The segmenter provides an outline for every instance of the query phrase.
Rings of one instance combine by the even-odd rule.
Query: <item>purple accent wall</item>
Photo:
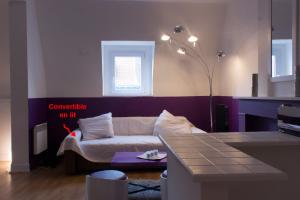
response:
[[[39,165],[42,159],[41,157],[45,154],[37,156],[33,155],[33,129],[35,125],[47,122],[47,99],[45,98],[36,98],[34,99],[28,99],[29,119],[29,150],[30,156],[29,154],[30,167],[33,168]]]
[[[205,96],[198,96],[196,97],[110,97],[88,98],[55,98],[33,99],[29,99],[30,117],[29,115],[30,135],[32,135],[32,130],[34,125],[47,121],[48,123],[48,146],[49,148],[47,160],[56,160],[56,153],[62,141],[68,133],[63,127],[64,122],[71,130],[78,127],[77,120],[80,118],[92,117],[111,111],[114,117],[139,116],[158,116],[164,108],[175,115],[179,115],[184,116],[196,126],[206,131],[209,131],[209,97]],[[70,119],[71,118],[64,119],[60,118],[59,114],[64,111],[58,110],[48,110],[48,104],[85,104],[88,106],[87,110],[82,110],[76,111],[76,118]],[[214,103],[223,104],[227,105],[229,109],[229,125],[231,131],[237,131],[237,101],[229,97],[214,97]],[[31,153],[31,159],[34,163],[35,158]],[[31,137],[29,141],[33,141]]]
[[[83,118],[96,116],[104,113],[111,112],[115,117],[138,116],[158,116],[164,108],[175,115],[185,116],[196,126],[207,131],[209,130],[209,97],[204,96],[198,97],[110,97],[88,98],[41,98],[28,100],[29,112],[29,130],[30,152],[30,161],[31,167],[37,166],[41,159],[45,159],[45,155],[33,156],[33,127],[38,124],[48,121],[48,146],[49,148],[47,160],[56,160],[56,153],[61,142],[68,133],[63,129],[62,124],[64,123],[72,129],[78,128],[77,122],[78,118]],[[294,105],[300,106],[299,101],[287,101],[235,99],[231,97],[214,96],[214,105],[223,104],[227,106],[229,111],[229,131],[238,131],[239,127],[239,122],[245,124],[245,129],[250,131],[263,130],[274,130],[276,127],[277,109],[282,103],[286,103]],[[60,111],[48,110],[48,104],[85,104],[89,107],[87,110],[76,111],[77,115],[75,119],[63,119],[59,118]]]
[[[239,131],[273,131],[278,129],[277,126],[277,113],[278,107],[282,104],[288,104],[296,106],[300,106],[300,101],[282,100],[260,99],[240,99],[239,102],[239,109],[240,117],[239,119],[240,127]]]
[[[277,117],[277,111],[278,107],[284,102],[278,101],[273,101],[259,100],[255,100],[241,99],[239,109],[241,113],[246,113],[247,115],[251,115],[256,116],[269,118],[276,119]]]

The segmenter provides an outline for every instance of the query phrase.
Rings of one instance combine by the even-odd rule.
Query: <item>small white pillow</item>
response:
[[[82,132],[83,138],[83,140],[91,140],[105,138],[113,137],[114,135],[112,120],[112,113],[108,113],[96,117],[90,118],[80,119],[78,120],[79,126]]]
[[[160,135],[158,134],[171,133],[192,133],[190,124],[189,124],[187,120],[179,119],[170,113],[168,111],[164,110],[157,119],[155,124],[154,129],[153,135],[156,136]]]

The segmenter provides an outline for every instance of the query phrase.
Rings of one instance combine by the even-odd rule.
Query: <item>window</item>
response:
[[[298,1],[290,0],[270,0],[271,6],[271,26],[270,26],[272,33],[272,57],[271,80],[272,82],[287,81],[295,80],[295,55],[296,45],[297,41],[295,40],[296,36],[297,28],[295,25],[297,24],[297,10],[294,4]]]
[[[292,53],[292,40],[288,39],[279,39],[275,40],[272,40],[272,77],[284,76],[288,76],[293,74],[293,70]]]
[[[153,68],[154,52],[155,43],[151,41],[102,41],[101,45],[102,47],[102,72],[103,96],[148,96],[152,95]]]

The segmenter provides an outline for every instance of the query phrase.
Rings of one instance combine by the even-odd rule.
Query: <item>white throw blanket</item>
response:
[[[143,152],[152,149],[157,149],[163,152],[164,147],[158,137],[154,136],[143,135],[121,136],[115,136],[111,138],[107,138],[99,139],[94,140],[80,141],[81,133],[79,130],[75,130],[76,136],[77,137],[67,136],[62,143],[57,154],[58,155],[62,155],[65,150],[71,150],[77,153],[86,159],[92,162],[110,162],[115,152],[124,152],[122,151],[131,152]]]
[[[163,152],[165,149],[161,141],[157,136],[147,135],[141,135],[119,136],[115,136],[111,138],[106,138],[94,140],[82,141],[81,138],[82,135],[80,130],[76,129],[75,132],[76,136],[68,135],[63,141],[57,153],[58,156],[63,154],[67,150],[72,150],[86,159],[92,162],[106,162],[104,163],[111,162],[113,157],[116,152],[142,152],[153,149],[157,149]],[[203,131],[195,127],[192,127],[192,133],[197,134],[206,133]]]
[[[74,131],[76,136],[68,135],[61,144],[61,145],[56,155],[62,155],[66,150],[70,150],[75,152],[80,155],[84,158],[92,162],[103,162],[107,163],[111,161],[113,157],[116,152],[142,152],[154,149],[157,149],[163,151],[165,149],[162,143],[158,137],[153,135],[155,124],[157,120],[157,117],[113,117],[112,120],[114,132],[114,137],[110,138],[105,138],[90,140],[81,140],[82,134],[80,130],[78,129]],[[186,134],[197,133],[206,133],[203,131],[195,127],[184,117],[179,116],[175,118],[181,121],[185,121],[191,127]],[[171,133],[175,130],[171,129]]]

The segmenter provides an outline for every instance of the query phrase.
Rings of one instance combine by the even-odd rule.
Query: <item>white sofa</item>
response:
[[[149,150],[154,149],[164,150],[164,147],[158,137],[153,135],[154,127],[157,117],[114,117],[112,118],[114,133],[114,137],[110,138],[106,138],[94,140],[89,140],[85,141],[81,139],[83,135],[79,129],[75,130],[76,136],[74,137],[70,135],[67,136],[62,143],[57,154],[57,155],[61,155],[68,151],[72,151],[79,155],[85,159],[90,162],[97,163],[110,163],[113,157],[116,152],[133,152],[139,151],[141,152]],[[206,133],[202,130],[197,128],[193,125],[184,117],[176,117],[187,121],[191,127],[192,133]]]

